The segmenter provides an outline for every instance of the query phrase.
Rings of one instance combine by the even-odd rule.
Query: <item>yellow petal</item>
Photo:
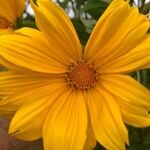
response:
[[[77,61],[81,60],[82,56],[82,50],[81,45],[74,28],[69,18],[61,8],[52,2],[48,0],[37,0],[37,7],[31,0],[31,4],[34,10],[35,14],[36,22],[39,28],[46,37],[49,42],[49,43],[53,43],[58,48],[57,51],[62,51],[63,53],[67,53],[71,58],[76,60]]]
[[[16,19],[22,15],[24,8],[25,4],[25,0],[12,0],[14,1],[10,0],[1,0],[0,11],[0,17],[4,17],[5,18],[9,20],[7,21],[11,21],[9,22],[15,25]]]
[[[5,65],[5,68],[9,69],[7,70],[12,70],[18,72],[24,73],[27,74],[25,73],[31,72],[31,71],[25,68],[21,68],[12,63],[5,59],[1,56],[0,57],[0,62],[4,67]]]
[[[150,109],[150,91],[145,88],[137,82],[128,76],[122,75],[104,75],[106,76],[101,76],[101,77],[100,81],[102,86],[104,87],[115,96],[117,100],[119,105],[120,105],[124,120],[128,123],[134,126],[141,127],[149,126],[150,124],[150,117],[148,113]]]
[[[116,99],[118,102],[121,108],[121,113],[122,111],[123,118],[126,123],[136,127],[144,127],[149,126],[150,122],[150,117],[148,113],[144,107],[141,107],[137,105],[134,105],[130,102],[128,102],[123,99],[116,97]]]
[[[87,121],[87,117],[84,98],[82,94],[78,92],[69,90],[64,93],[59,99],[58,97],[57,103],[56,103],[50,107],[48,114],[45,120],[43,129],[44,145],[44,149],[47,150],[83,150],[84,145],[86,138]]]
[[[39,113],[39,114],[34,116],[30,121],[26,121],[23,126],[18,126],[20,127],[16,126],[21,129],[16,130],[16,131],[12,129],[12,125],[11,124],[10,129],[9,133],[10,132],[9,134],[12,136],[13,136],[18,139],[23,140],[30,141],[38,139],[42,137],[41,130],[43,123],[44,120],[46,115],[46,112],[43,111],[43,113]],[[17,120],[15,121],[20,122],[23,120],[19,118],[21,120]],[[20,111],[16,112],[19,113],[20,113]],[[10,131],[12,130],[13,132]],[[16,117],[15,115],[14,117]]]
[[[25,103],[16,113],[13,118],[10,124],[9,134],[10,134],[18,138],[25,140],[34,140],[39,138],[42,136],[41,131],[43,123],[46,114],[45,113],[45,111],[48,106],[46,102],[47,100],[48,102],[49,98],[44,96],[42,98],[34,99],[34,101]],[[43,115],[44,113],[45,115]]]
[[[24,10],[25,4],[25,0],[12,0],[14,1],[10,0],[8,1],[11,3],[14,13],[15,11],[16,18],[20,17],[22,14]]]
[[[83,150],[93,150],[95,148],[96,144],[96,140],[91,124],[89,120],[87,130],[87,136],[85,144]]]
[[[117,96],[127,101],[127,102],[131,102],[134,105],[138,105],[138,106],[150,108],[150,94],[149,90],[148,90],[143,86],[139,83],[130,77],[125,75],[101,75],[100,80],[101,84],[106,88],[112,93]]]
[[[131,51],[124,55],[120,57],[119,58],[112,61],[105,65],[103,65],[98,69],[100,73],[105,74],[107,74],[112,73],[110,74],[119,73],[127,73],[132,72],[138,70],[149,68],[150,68],[150,37],[147,37],[146,39],[141,42],[131,50]]]
[[[0,35],[5,34],[7,34],[13,32],[15,30],[12,28],[6,28],[8,29],[4,28],[0,28]]]
[[[123,117],[126,123],[131,125],[135,127],[149,127],[150,125],[150,115],[149,115],[145,113],[145,115],[144,116],[140,115],[136,115],[135,113],[133,114],[127,111],[123,110],[122,111]]]
[[[111,62],[116,59],[125,54],[129,51],[131,50],[138,45],[140,41],[146,38],[146,35],[150,24],[148,19],[144,15],[140,15],[137,8],[131,8],[128,3],[127,1],[121,0],[117,2],[117,0],[114,0],[110,5],[110,7],[114,8],[113,10],[108,8],[104,14],[104,17],[102,14],[102,19],[100,18],[95,27],[92,33],[85,49],[85,52],[84,57],[87,62],[92,63],[97,67],[100,67],[106,64]]]
[[[100,144],[101,143],[106,149],[117,150],[125,150],[125,142],[128,142],[127,131],[123,123],[122,117],[120,111],[118,104],[117,104],[111,95],[98,86],[97,85],[96,89],[92,89],[94,90],[90,92],[88,96],[88,102],[90,117],[92,125],[96,138]]]
[[[106,104],[106,106],[111,114],[112,117],[117,127],[121,137],[123,141],[127,143],[128,144],[129,144],[128,137],[128,132],[124,124],[124,121],[122,117],[121,110],[119,105],[112,95],[110,94],[109,93],[109,92],[103,89],[103,86],[102,88],[99,84],[99,86],[97,86],[97,90],[100,92],[103,97]]]
[[[12,4],[11,0],[1,0],[0,11],[0,15],[2,18],[6,18],[9,22],[14,23],[16,19],[15,12],[12,10],[15,9],[11,7],[12,5],[10,4]]]
[[[10,99],[10,101],[7,98],[2,100],[3,101],[7,100],[7,101],[11,102],[14,101],[11,105],[18,103],[19,100],[21,100],[23,103],[19,108],[13,118],[10,125],[9,132],[11,134],[16,137],[20,139],[27,140],[33,140],[41,137],[42,135],[42,127],[44,122],[45,116],[46,114],[47,116],[47,111],[49,108],[51,104],[55,103],[55,100],[62,95],[63,92],[64,94],[65,85],[62,83],[60,81],[58,85],[56,81],[55,83],[52,83],[47,86],[43,86],[40,90],[32,90],[32,93],[28,91],[23,95],[23,93],[21,96],[21,94],[13,98],[13,95]],[[7,106],[10,107],[7,104],[6,108],[4,105],[3,109],[6,109]]]
[[[52,91],[57,89],[58,91],[58,87],[62,87],[67,87],[67,86],[64,80],[60,78],[61,79],[53,79],[52,77],[50,81],[47,77],[47,80],[49,80],[45,85],[40,83],[38,84],[36,84],[31,87],[30,86],[25,88],[26,89],[19,90],[16,88],[15,90],[11,89],[11,91],[9,86],[8,90],[4,89],[6,90],[1,89],[2,96],[4,91],[4,98],[1,99],[0,104],[0,114],[6,114],[17,111],[22,105],[28,101],[30,101],[34,98],[36,98],[40,96],[44,93],[44,94],[47,93],[47,94],[52,92]],[[12,86],[14,84],[13,82]],[[65,88],[63,88],[64,91]]]
[[[49,43],[45,40],[43,35],[41,32],[34,29],[25,28],[16,32],[16,34],[12,34],[0,36],[0,45],[1,49],[0,50],[0,55],[2,58],[4,62],[8,64],[6,61],[7,61],[21,68],[28,69],[34,71],[42,72],[47,73],[64,73],[70,64],[70,60],[66,54],[57,51],[56,47],[54,47],[53,43]],[[4,65],[2,62],[1,63]]]
[[[42,74],[36,74],[32,72],[27,72],[26,74],[22,74],[17,72],[17,73],[10,71],[6,71],[4,72],[0,72],[0,95],[4,93],[6,94],[7,92],[7,94],[17,92],[23,90],[29,89],[29,88],[31,89],[35,87],[35,86],[38,87],[45,85],[48,85],[49,84],[51,80],[51,76],[50,75]]]

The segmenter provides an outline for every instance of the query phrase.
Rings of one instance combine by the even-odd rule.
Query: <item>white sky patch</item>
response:
[[[27,6],[26,10],[30,15],[34,16],[34,12],[32,8],[31,9],[31,5],[27,5],[26,8]]]
[[[134,0],[137,6],[138,3],[138,0]],[[145,2],[147,3],[150,2],[150,0],[146,0]]]

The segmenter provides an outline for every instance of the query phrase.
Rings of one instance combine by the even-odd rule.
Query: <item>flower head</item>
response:
[[[25,1],[26,0],[1,0],[0,3],[0,34],[4,33],[8,33],[6,32],[11,31],[15,29],[17,18],[19,18],[22,14],[24,9]]]
[[[37,0],[37,6],[32,1],[32,6],[34,10],[37,25],[40,31],[28,28],[24,28],[17,31],[12,35],[4,35],[0,37],[0,62],[10,70],[0,73],[0,94],[4,97],[0,102],[0,112],[4,114],[15,113],[10,125],[9,133],[18,138],[26,140],[34,140],[43,137],[44,145],[45,150],[90,150],[95,146],[96,140],[103,145],[106,149],[117,150],[125,150],[125,143],[128,144],[128,134],[125,123],[138,127],[150,126],[150,117],[148,113],[150,106],[150,92],[136,81],[127,75],[130,72],[150,67],[150,37],[147,32],[150,24],[147,18],[143,15],[139,14],[138,9],[130,7],[127,1],[121,0],[113,0],[113,1],[98,21],[90,37],[84,50],[83,50],[74,28],[68,17],[62,9],[48,0]]]

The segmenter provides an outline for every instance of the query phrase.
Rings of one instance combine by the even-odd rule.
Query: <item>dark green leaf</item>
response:
[[[26,27],[37,28],[35,23],[31,21],[23,21],[21,25],[23,26],[21,27]]]
[[[85,44],[86,44],[89,37],[89,33],[87,33],[86,28],[82,21],[80,19],[76,18],[72,19],[72,22],[76,30],[80,40],[83,46],[85,46]]]
[[[83,7],[83,10],[88,13],[96,20],[100,19],[99,18],[108,6],[108,3],[100,0],[87,0],[87,4],[86,2],[84,9]]]
[[[145,4],[144,4],[141,10],[141,13],[146,14],[148,14],[150,10],[150,2]]]

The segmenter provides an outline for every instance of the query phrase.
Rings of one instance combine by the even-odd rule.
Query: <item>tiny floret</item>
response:
[[[84,62],[79,62],[76,64],[70,65],[69,70],[67,74],[67,78],[69,82],[69,84],[73,86],[74,88],[81,89],[83,90],[88,89],[95,85],[96,81],[96,69],[90,65]]]

